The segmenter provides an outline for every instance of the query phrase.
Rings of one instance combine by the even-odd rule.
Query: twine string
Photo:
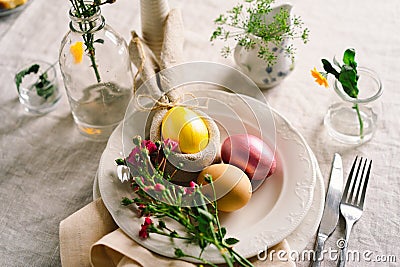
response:
[[[142,43],[138,37],[137,37],[133,39],[133,41],[136,45],[138,48],[140,54],[139,56],[141,60],[140,66],[139,67],[134,77],[133,85],[134,91],[134,95],[135,95],[138,88],[137,83],[139,75],[141,75],[144,69],[146,57],[145,56],[145,52]]]
[[[167,109],[179,106],[180,107],[184,107],[192,109],[207,109],[208,107],[208,99],[207,101],[204,105],[200,105],[200,104],[194,94],[190,93],[186,93],[179,95],[177,99],[173,101],[170,101],[168,97],[164,95],[158,99],[154,98],[152,95],[146,94],[138,95],[136,98],[136,106],[139,110],[146,111],[151,111],[158,110]],[[181,101],[184,97],[185,96],[190,96],[198,103],[194,104],[187,104],[181,103]],[[141,104],[140,99],[144,99],[145,98],[149,99],[154,103],[152,107],[147,107]]]

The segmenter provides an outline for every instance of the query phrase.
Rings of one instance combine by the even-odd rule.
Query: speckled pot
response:
[[[237,45],[234,54],[234,58],[236,63],[246,75],[250,77],[257,85],[261,89],[265,88],[265,89],[273,87],[280,83],[283,79],[289,75],[294,68],[294,64],[289,56],[286,55],[283,48],[279,48],[273,45],[271,49],[276,54],[277,58],[276,63],[272,66],[269,65],[263,60],[258,57],[258,46],[250,50],[246,50],[243,46]]]

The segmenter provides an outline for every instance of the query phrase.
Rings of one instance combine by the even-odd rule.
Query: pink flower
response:
[[[155,183],[154,190],[158,192],[163,191],[166,189],[165,186],[159,183],[157,183],[156,185]]]
[[[184,190],[185,194],[189,194],[189,195],[193,193],[196,186],[196,183],[192,181],[191,181],[189,185],[191,187],[185,187]]]
[[[129,163],[135,167],[139,165],[138,164],[140,160],[140,148],[136,146],[131,152],[126,160]]]
[[[179,144],[175,141],[171,139],[168,138],[164,140],[164,144],[165,148],[170,149],[168,150],[175,151],[177,149],[178,145]]]
[[[141,230],[139,232],[139,237],[143,238],[144,239],[148,238],[149,236],[147,229],[148,226],[144,225],[141,225]]]
[[[142,146],[146,147],[146,148],[149,152],[149,154],[151,154],[157,151],[158,149],[156,145],[150,140],[143,140],[142,142]]]
[[[148,238],[149,236],[149,234],[148,227],[153,224],[152,220],[148,217],[146,217],[144,222],[141,226],[141,228],[139,232],[139,237],[143,238],[144,239]]]
[[[135,193],[139,191],[140,187],[139,185],[135,184],[132,185],[133,192],[135,192]]]
[[[147,226],[152,224],[153,223],[150,217],[146,217],[144,222],[144,226],[145,224]]]

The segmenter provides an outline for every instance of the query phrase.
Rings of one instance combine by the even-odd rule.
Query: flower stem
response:
[[[89,50],[89,53],[92,65],[93,68],[95,73],[97,82],[99,83],[101,82],[101,78],[99,73],[95,59],[95,55],[94,48],[93,48]]]
[[[80,29],[85,33],[82,36],[91,61],[93,70],[94,70],[97,82],[100,83],[101,79],[96,62],[95,56],[94,39],[94,34],[90,32],[94,26],[91,22],[87,22],[81,23],[80,21],[79,25]],[[92,4],[94,5],[88,5],[83,1],[70,0],[78,18],[87,18],[94,14],[95,10],[98,5]]]
[[[363,132],[363,122],[360,112],[358,104],[357,103],[352,107],[356,110],[358,118],[358,120],[360,125],[359,129],[360,127],[360,132],[359,134],[361,139],[365,138],[364,137]]]
[[[184,258],[185,257],[196,259],[202,262],[203,263],[213,267],[218,267],[217,265],[213,264],[214,263],[208,261],[203,258],[190,255],[186,254],[184,254]]]
[[[238,261],[244,266],[248,266],[252,267],[253,265],[250,261],[232,249],[230,249],[231,253],[232,253],[236,256]]]
[[[223,238],[221,227],[218,214],[218,210],[217,203],[215,187],[214,186],[212,178],[210,182],[210,183],[213,193],[213,195],[215,200],[213,201],[214,205],[214,209],[216,221],[219,234],[221,239]]]
[[[153,233],[169,237],[171,237],[170,234],[166,233],[163,232],[158,230],[153,230],[155,231],[150,233]],[[174,238],[181,239],[191,241],[193,240],[190,238],[177,235],[178,236],[174,236]]]

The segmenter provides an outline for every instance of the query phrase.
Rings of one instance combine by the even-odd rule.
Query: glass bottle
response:
[[[59,63],[72,113],[75,123],[82,134],[96,140],[106,140],[118,124],[124,117],[126,108],[132,96],[133,84],[133,77],[128,49],[125,41],[120,35],[107,25],[99,7],[96,7],[96,12],[92,16],[84,18],[78,16],[73,6],[69,11],[70,20],[70,29],[62,40],[59,57]]]
[[[327,128],[330,135],[337,140],[343,143],[354,145],[358,145],[369,141],[373,136],[377,127],[377,121],[378,115],[372,104],[375,101],[380,97],[383,91],[382,84],[377,73],[367,68],[359,67],[357,72],[358,78],[358,85],[359,93],[357,98],[353,98],[347,95],[338,79],[334,81],[334,90],[343,101],[333,104],[329,107],[324,119],[324,123]]]

